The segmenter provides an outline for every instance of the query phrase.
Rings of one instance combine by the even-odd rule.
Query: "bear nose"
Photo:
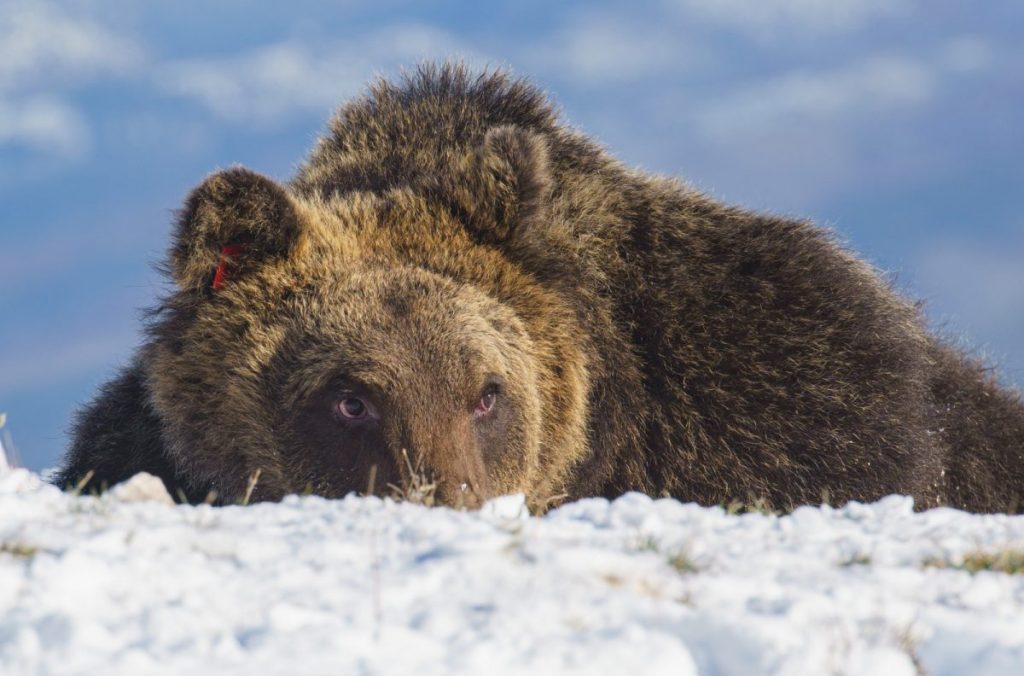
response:
[[[437,486],[436,499],[438,503],[457,508],[476,509],[480,507],[487,498],[486,492],[479,489],[470,481],[455,482],[441,479]]]
[[[398,459],[406,489],[429,486],[433,489],[435,502],[457,508],[478,508],[490,495],[484,460],[468,422],[460,422],[439,428],[435,425],[426,430],[408,435],[411,452],[404,452],[405,457]]]

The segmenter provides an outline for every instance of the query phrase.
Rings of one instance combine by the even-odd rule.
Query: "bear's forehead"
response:
[[[444,396],[457,399],[476,391],[490,374],[509,379],[521,368],[522,354],[527,346],[514,344],[487,315],[498,317],[506,314],[467,288],[434,281],[424,271],[398,270],[388,279],[382,270],[352,275],[345,284],[294,305],[278,319],[287,327],[278,353],[283,361],[275,371],[284,374],[297,400],[336,381],[359,382],[387,393],[406,396]],[[501,317],[507,323],[515,319]]]
[[[320,332],[330,339],[343,337],[352,342],[391,344],[397,341],[412,340],[428,343],[439,341],[459,345],[500,341],[510,322],[515,322],[514,312],[473,284],[461,282],[419,266],[405,265],[363,265],[354,269],[325,274],[285,300],[281,310],[299,320],[299,331]]]
[[[457,287],[472,286],[491,296],[502,296],[497,287],[528,282],[500,252],[489,246],[482,246],[473,239],[464,225],[445,207],[407,190],[394,190],[383,196],[363,193],[335,197],[332,201],[307,204],[304,212],[307,223],[303,245],[296,248],[286,265],[316,286],[323,286],[326,295],[366,292],[375,288],[378,292],[376,299],[400,308],[413,303],[418,296],[449,296]],[[433,273],[430,280],[408,272],[419,270]]]
[[[412,251],[438,247],[439,241],[443,241],[444,248],[464,248],[472,244],[465,227],[452,213],[445,203],[428,197],[409,188],[387,190],[383,193],[354,192],[331,196],[330,200],[299,198],[308,235],[323,244],[340,248],[358,248],[365,255],[388,250],[401,250]]]

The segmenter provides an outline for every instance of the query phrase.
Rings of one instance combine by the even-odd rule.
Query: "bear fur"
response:
[[[584,496],[614,496],[632,490],[707,504],[765,500],[778,508],[911,494],[918,508],[946,505],[979,512],[1018,511],[1024,491],[1024,408],[1019,393],[1000,387],[990,371],[928,333],[917,307],[898,296],[878,274],[813,224],[723,205],[677,181],[626,168],[591,140],[564,125],[541,91],[504,73],[471,74],[459,65],[426,66],[398,83],[378,82],[367,95],[344,106],[292,181],[284,185],[240,167],[214,173],[189,195],[177,221],[167,267],[176,288],[151,315],[147,339],[131,363],[79,416],[59,484],[99,490],[144,470],[160,477],[180,500],[275,500],[291,493],[384,493],[430,480],[442,504],[474,506],[492,495],[523,491],[534,511]]]

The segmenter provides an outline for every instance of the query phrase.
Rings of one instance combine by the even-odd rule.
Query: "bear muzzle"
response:
[[[431,495],[434,503],[457,508],[479,508],[491,495],[485,462],[468,419],[439,427],[435,425],[403,436],[410,442],[401,447],[396,460],[401,477],[403,491],[407,497]]]

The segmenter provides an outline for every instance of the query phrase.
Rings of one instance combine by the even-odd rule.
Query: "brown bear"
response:
[[[382,493],[429,480],[442,504],[472,506],[493,495],[522,491],[536,512],[564,500],[637,491],[707,504],[763,499],[780,508],[822,501],[873,500],[891,493],[911,494],[920,509],[944,504],[975,511],[1017,511],[1024,491],[1024,407],[1019,394],[999,386],[989,370],[927,333],[917,307],[898,296],[880,276],[812,223],[727,207],[677,181],[628,169],[585,136],[564,125],[539,89],[497,71],[474,75],[458,65],[426,66],[398,83],[378,82],[367,95],[344,106],[290,184],[281,184],[241,167],[214,173],[192,192],[180,213],[166,267],[177,288],[151,315],[147,339],[130,366],[79,416],[59,484],[101,489],[142,470],[158,475],[183,500],[274,500],[291,493]]]

